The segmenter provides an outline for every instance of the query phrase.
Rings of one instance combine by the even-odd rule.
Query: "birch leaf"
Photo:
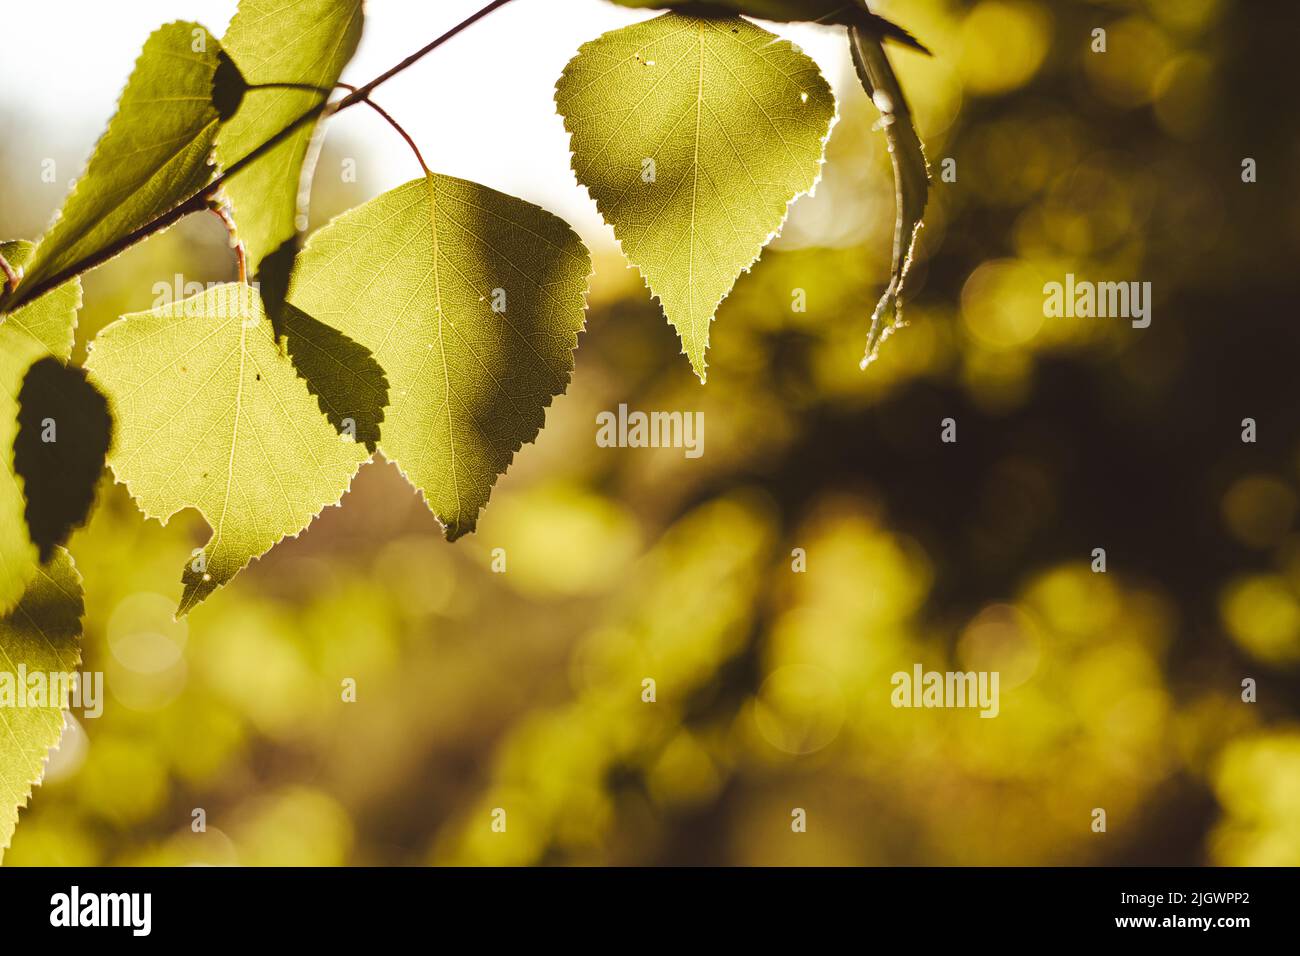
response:
[[[812,22],[828,25],[855,26],[875,36],[891,39],[925,53],[930,52],[905,29],[869,11],[865,0],[713,0],[711,5],[717,8],[720,14],[736,13],[767,20],[786,22]],[[622,6],[637,8],[673,8],[687,10],[698,14],[706,5],[696,2],[671,3],[666,0],[612,0]]]
[[[671,13],[611,32],[583,45],[560,77],[555,98],[570,135],[576,178],[587,187],[629,259],[640,270],[678,332],[695,373],[704,381],[710,324],[720,303],[783,225],[790,202],[816,185],[835,112],[834,97],[814,62],[793,45],[739,17],[699,17]]]
[[[231,283],[171,305],[124,317],[99,333],[86,364],[92,379],[108,396],[119,434],[108,463],[147,516],[164,521],[185,508],[197,508],[214,531],[207,544],[188,561],[182,574],[183,592],[178,612],[183,615],[285,537],[299,535],[325,506],[338,503],[367,453],[363,446],[340,436],[319,409],[317,402],[277,343],[258,297],[250,286]]]
[[[84,610],[81,580],[67,552],[60,549],[48,566],[41,569],[14,608],[0,618],[0,857],[9,846],[21,809],[26,808],[34,786],[42,780],[49,751],[58,744],[64,730],[64,709],[68,703],[65,686],[35,702],[24,695],[19,707],[19,682],[37,674],[48,675],[73,675],[80,663],[81,618]]]
[[[217,141],[216,158],[225,170],[248,156],[307,111],[325,103],[360,41],[363,20],[362,0],[298,0],[290,5],[276,0],[241,0],[221,45],[247,83],[237,110],[223,127]],[[316,122],[307,122],[239,171],[223,185],[249,258],[250,269],[256,271],[265,257],[298,234],[299,194],[309,189]]]
[[[300,255],[289,297],[292,305],[368,348],[387,374],[391,398],[378,447],[420,491],[451,539],[472,530],[496,480],[522,445],[533,440],[544,423],[545,407],[568,385],[578,334],[585,320],[585,292],[591,268],[588,252],[567,224],[539,207],[470,182],[432,173],[390,191],[342,215],[310,238]]]
[[[55,221],[40,244],[6,310],[28,300],[24,292],[105,248],[182,202],[203,187],[212,175],[209,157],[220,119],[213,101],[213,82],[219,50],[219,42],[195,22],[173,22],[159,28],[149,37],[122,94],[117,111]]]

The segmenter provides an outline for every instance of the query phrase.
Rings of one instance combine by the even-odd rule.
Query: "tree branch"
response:
[[[12,293],[10,300],[0,304],[6,313],[43,295],[72,278],[96,268],[143,240],[168,228],[190,214],[204,211],[225,182],[279,144],[307,123],[342,111],[367,100],[370,93],[383,83],[397,75],[458,34],[512,0],[493,0],[486,5],[393,67],[334,103],[323,102],[307,110],[273,136],[224,171],[199,191],[181,203],[100,250],[89,255],[33,286],[25,288],[19,283],[15,292],[12,278],[8,279]]]
[[[493,0],[491,2],[389,70],[359,88],[341,102],[338,109],[344,109],[366,98],[380,85],[406,69],[433,50],[497,9],[507,4],[511,0]]]

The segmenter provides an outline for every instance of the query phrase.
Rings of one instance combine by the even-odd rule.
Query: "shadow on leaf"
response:
[[[380,429],[388,402],[389,387],[386,375],[371,351],[333,328],[320,322],[288,302],[282,305],[282,316],[288,355],[297,373],[305,382],[310,392],[317,397],[319,407],[340,434],[352,437],[373,453],[380,438]]]
[[[213,104],[223,122],[230,120],[239,109],[248,86],[237,66],[225,51],[221,50],[218,54],[218,64],[213,76],[212,93]]]
[[[18,430],[14,442],[14,471],[23,479],[26,502],[25,516],[31,539],[37,545],[42,563],[49,560],[57,546],[65,542],[73,530],[84,523],[93,504],[95,492],[112,439],[112,420],[105,397],[90,383],[82,369],[66,365],[51,356],[34,363],[27,372],[19,393]]]
[[[295,236],[286,241],[263,259],[256,275],[258,290],[265,310],[270,319],[276,340],[280,341],[286,334],[284,323],[284,311],[292,273],[300,248],[299,239]]]
[[[364,444],[369,452],[375,452],[388,403],[389,389],[386,374],[369,349],[286,301],[290,278],[299,249],[299,241],[295,238],[287,241],[263,260],[257,276],[260,295],[277,340],[285,340],[289,358],[299,376],[317,398],[320,409],[338,432]]]

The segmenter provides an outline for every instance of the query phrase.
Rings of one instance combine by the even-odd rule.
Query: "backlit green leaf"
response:
[[[15,607],[0,618],[0,857],[9,845],[21,810],[27,806],[33,787],[42,780],[49,751],[59,743],[64,729],[64,709],[69,703],[66,680],[77,670],[81,659],[80,642],[83,602],[81,580],[68,553],[61,548],[47,566],[42,567]],[[32,676],[41,674],[44,688],[39,695]],[[58,675],[54,692],[50,692],[51,675]]]
[[[712,6],[722,15],[737,13],[768,20],[790,22],[814,22],[820,24],[854,26],[875,36],[892,39],[922,51],[928,52],[911,34],[897,25],[869,11],[865,0],[713,0]],[[612,0],[618,5],[635,8],[680,9],[699,15],[707,9],[706,5],[695,1],[674,3],[669,0]]]
[[[586,249],[567,224],[539,207],[470,182],[431,173],[386,193],[340,217],[312,236],[301,253],[289,298],[293,305],[370,349],[388,376],[391,400],[378,446],[421,492],[451,539],[472,530],[495,482],[521,445],[536,438],[552,398],[568,386],[578,334],[584,324],[586,283],[592,269]]]
[[[188,198],[207,182],[212,172],[209,157],[220,119],[211,97],[219,44],[203,27],[191,22],[173,22],[158,29],[147,40],[119,102],[118,110],[94,151],[84,174],[78,179],[59,216],[40,243],[22,281],[6,308],[27,301],[24,292],[105,248]]]
[[[221,44],[248,86],[234,115],[223,127],[217,141],[217,160],[225,170],[249,155],[307,111],[325,102],[360,41],[363,19],[361,0],[299,0],[289,5],[278,0],[242,0]],[[299,193],[308,189],[314,156],[308,162],[317,123],[308,121],[233,176],[222,188],[232,204],[239,234],[248,252],[250,269],[256,271],[265,257],[298,234]]]
[[[738,17],[701,18],[672,13],[605,34],[583,45],[564,71],[556,91],[556,102],[572,138],[573,168],[617,236],[628,259],[639,268],[679,334],[696,374],[704,381],[710,325],[719,304],[783,224],[789,203],[816,183],[835,110],[833,95],[814,62],[791,44]]]
[[[121,318],[97,336],[86,365],[93,381],[108,395],[119,433],[108,463],[147,516],[164,521],[185,508],[197,508],[214,531],[210,539],[185,565],[179,614],[185,613],[279,541],[302,532],[324,506],[338,503],[367,453],[363,445],[339,436],[276,341],[259,299],[249,285],[227,284],[174,304]]]

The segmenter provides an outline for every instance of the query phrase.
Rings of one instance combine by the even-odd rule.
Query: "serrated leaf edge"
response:
[[[175,619],[182,619],[193,609],[224,588],[249,567],[287,540],[295,540],[305,533],[328,508],[340,507],[343,499],[350,492],[357,475],[364,466],[374,461],[375,455],[371,454],[359,461],[336,500],[325,502],[298,532],[280,536],[270,548],[260,554],[252,556],[246,561],[224,582],[220,583],[200,600],[187,602],[179,599]],[[118,475],[116,467],[110,462],[107,466],[113,475],[115,485],[122,485],[141,513],[149,520],[155,520],[164,527],[176,516],[185,512],[195,512],[211,532],[205,546],[210,542],[215,530],[198,506],[190,505],[177,509],[165,515],[152,512],[138,494],[132,490],[132,483]],[[146,311],[122,316],[102,329],[96,339],[87,345],[88,357],[101,336],[120,326],[125,326],[134,316],[150,314]],[[303,380],[295,373],[294,378],[313,400],[312,407],[316,408],[322,422],[333,432],[334,428]],[[110,400],[112,410],[112,390],[101,386],[101,390]],[[284,362],[290,361],[276,343]],[[182,596],[184,590],[182,567]]]
[[[803,196],[813,196],[821,180],[826,162],[826,149],[832,133],[840,118],[839,103],[819,64],[796,43],[756,24],[749,18],[737,15],[735,19],[743,20],[809,59],[816,66],[819,79],[823,82],[834,109],[825,134],[820,141],[821,153],[814,178],[807,189],[797,192],[787,201],[780,222],[765,238],[753,258],[741,268],[732,285],[715,303],[709,324],[711,328],[723,303],[730,295],[742,275],[748,274],[759,260],[767,246],[779,236],[788,220],[791,207]],[[607,219],[601,202],[577,176],[574,150],[569,149],[569,166],[576,183],[585,190],[597,207],[603,220],[614,233],[616,243],[629,269],[636,268],[653,300],[657,302],[664,319],[682,344],[680,354],[687,356],[693,370],[702,385],[707,383],[707,344],[702,360],[702,368],[696,369],[688,354],[681,334],[668,316],[663,301],[651,286],[645,271],[624,252],[618,227]],[[572,144],[573,131],[568,118],[559,108],[560,83],[569,75],[570,68],[588,47],[598,42],[606,35],[629,27],[617,27],[581,44],[575,55],[568,62],[555,86],[553,100]],[[652,21],[656,16],[628,25],[635,26]]]
[[[23,810],[29,809],[31,800],[43,782],[51,755],[61,747],[63,736],[67,732],[68,720],[70,712],[68,708],[61,708],[60,712],[63,718],[63,725],[59,741],[46,750],[45,756],[41,759],[39,773],[36,779],[27,784],[26,792],[19,791],[19,801],[16,807],[16,818],[13,830],[0,845],[0,862],[2,862],[4,854],[11,846],[13,834],[17,829]],[[80,608],[77,621],[81,627],[78,636],[77,656],[73,667],[80,667],[83,662],[83,650],[81,643],[84,637],[85,598],[83,589],[78,601]],[[60,548],[66,555],[78,586],[83,588],[84,580],[70,551]],[[38,574],[45,574],[44,566],[38,566]]]

